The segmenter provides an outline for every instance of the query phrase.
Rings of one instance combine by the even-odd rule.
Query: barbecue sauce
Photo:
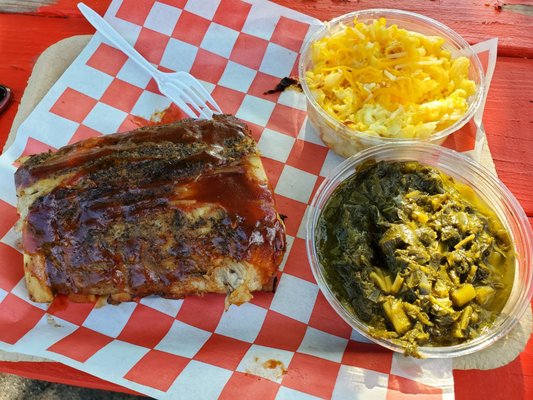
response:
[[[171,125],[145,128],[135,131],[96,138],[60,149],[43,160],[29,159],[16,173],[16,188],[22,190],[38,180],[47,178],[62,180],[50,192],[36,199],[30,207],[23,233],[23,245],[27,253],[45,255],[49,284],[56,293],[76,293],[99,294],[128,290],[139,296],[165,290],[170,284],[208,273],[210,266],[204,261],[228,257],[235,261],[260,262],[267,266],[263,280],[267,283],[281,261],[285,247],[284,228],[275,211],[271,189],[266,182],[256,182],[246,161],[248,156],[256,154],[255,145],[245,125],[233,118],[215,117],[214,121],[188,121]],[[207,212],[205,216],[190,218],[195,213]]]

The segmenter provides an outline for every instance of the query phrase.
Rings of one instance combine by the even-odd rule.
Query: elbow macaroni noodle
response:
[[[444,37],[429,36],[399,28],[395,25],[387,26],[385,18],[380,18],[368,24],[354,20],[354,26],[344,26],[337,32],[316,41],[311,45],[311,60],[313,67],[306,72],[306,81],[318,104],[329,114],[351,129],[376,136],[396,138],[425,138],[452,125],[464,115],[468,108],[467,98],[476,92],[476,83],[468,78],[470,60],[463,56],[453,59],[450,52],[443,49]]]

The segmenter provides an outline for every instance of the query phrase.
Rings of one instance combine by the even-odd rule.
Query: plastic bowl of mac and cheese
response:
[[[485,89],[484,75],[480,60],[467,42],[457,33],[441,23],[425,16],[405,11],[384,9],[369,9],[350,13],[331,20],[312,36],[305,46],[300,58],[299,76],[307,102],[308,118],[322,140],[339,155],[347,157],[372,146],[387,143],[428,142],[439,145],[451,134],[470,122],[481,105]]]

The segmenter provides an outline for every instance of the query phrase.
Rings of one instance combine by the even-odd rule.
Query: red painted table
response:
[[[406,4],[391,0],[372,1],[368,0],[311,0],[305,1],[275,0],[280,4],[324,20],[358,9],[369,8],[400,8],[421,13],[441,21],[464,36],[471,43],[499,36],[499,55],[485,110],[484,122],[489,144],[499,177],[517,197],[533,226],[533,114],[533,83],[530,78],[533,65],[533,1],[513,0],[506,4],[476,0],[465,2],[461,0],[438,1],[414,0]],[[54,4],[37,8],[34,12],[14,13],[0,13],[0,48],[2,61],[0,65],[0,83],[8,86],[13,90],[14,100],[9,109],[0,116],[0,149],[4,145],[33,66],[37,58],[47,47],[64,38],[76,35],[94,33],[93,29],[76,10],[77,1],[61,0]],[[454,371],[457,399],[485,398],[528,399],[533,398],[533,340],[530,339],[524,352],[507,366],[488,371]],[[0,362],[0,371],[43,380],[117,391],[132,392],[123,388],[58,363]],[[86,0],[84,2],[102,15],[106,9],[110,0]]]

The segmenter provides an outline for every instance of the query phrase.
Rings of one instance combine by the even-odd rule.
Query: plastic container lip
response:
[[[472,119],[482,103],[486,87],[484,71],[479,58],[465,39],[449,27],[435,20],[420,14],[407,11],[392,9],[378,8],[351,12],[335,18],[325,23],[323,27],[312,35],[302,50],[298,68],[299,78],[304,93],[308,101],[321,117],[337,129],[346,130],[352,133],[372,140],[377,138],[384,143],[392,142],[396,143],[407,142],[411,143],[430,140],[435,141],[442,139],[461,128]],[[423,139],[394,137],[386,137],[374,135],[352,129],[347,127],[322,109],[309,89],[305,76],[307,56],[312,43],[321,38],[334,27],[342,23],[353,21],[355,16],[360,17],[404,17],[433,27],[439,30],[449,44],[451,39],[455,49],[463,52],[471,61],[479,79],[472,102],[463,116],[452,125]]]
[[[522,317],[529,306],[533,293],[533,234],[527,217],[517,200],[501,181],[485,168],[464,155],[436,145],[425,143],[408,144],[408,143],[378,145],[365,150],[345,160],[323,181],[312,200],[306,226],[306,246],[308,259],[314,276],[324,296],[337,313],[354,329],[372,341],[396,352],[404,352],[404,348],[390,340],[375,338],[370,335],[367,325],[346,309],[342,305],[328,285],[323,274],[317,255],[315,243],[316,225],[323,207],[336,187],[354,173],[354,167],[367,160],[386,161],[399,161],[416,160],[425,165],[434,166],[458,180],[468,184],[471,178],[480,182],[473,188],[486,202],[488,198],[497,199],[501,204],[491,206],[508,230],[515,245],[517,260],[513,288],[506,304],[489,331],[472,340],[458,345],[434,347],[430,346],[421,346],[417,349],[422,357],[433,358],[449,358],[467,355],[485,348],[509,333],[514,326]]]

